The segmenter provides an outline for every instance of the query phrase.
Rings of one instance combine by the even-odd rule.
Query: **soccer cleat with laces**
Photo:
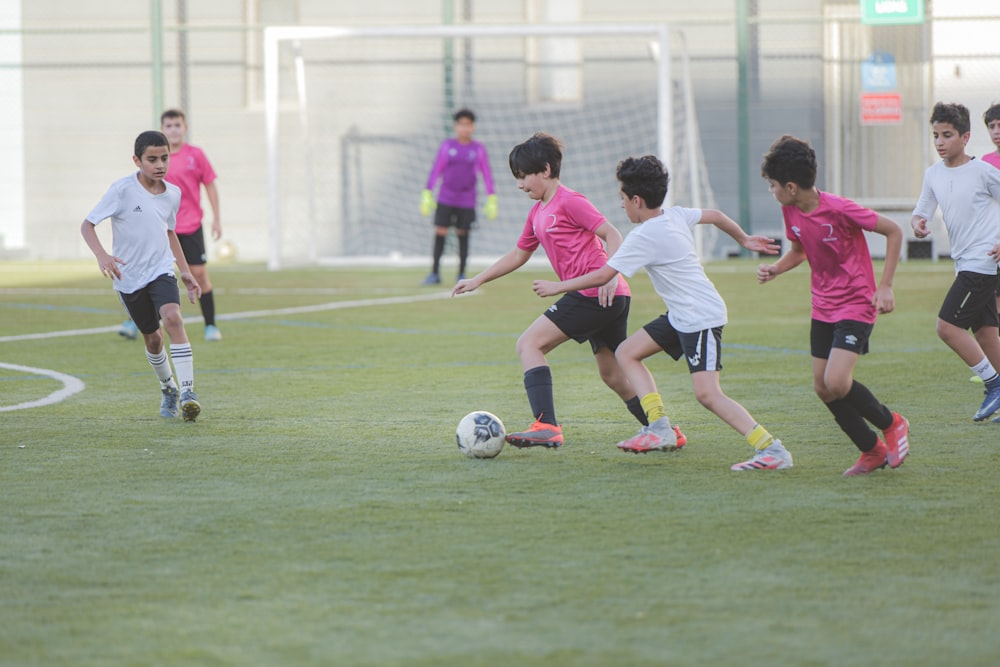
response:
[[[673,451],[683,446],[679,444],[675,427],[671,427],[667,418],[663,417],[647,426],[641,427],[637,435],[621,442],[616,445],[621,450],[636,454],[654,451]]]
[[[687,439],[678,426],[674,425],[672,429],[675,435],[676,441],[676,448],[679,449],[683,448],[687,443]]]
[[[887,448],[884,442],[879,438],[875,447],[866,452],[862,452],[859,458],[854,465],[843,473],[844,476],[854,476],[866,474],[885,467],[888,463],[887,454]]]
[[[178,408],[179,392],[177,388],[173,387],[166,387],[162,389],[162,399],[160,409],[160,415],[165,418],[174,418],[178,416],[179,412]]]
[[[192,390],[185,390],[180,397],[180,409],[185,422],[194,422],[200,413],[201,409],[200,403],[198,402],[196,393]]]
[[[537,420],[525,432],[516,432],[507,434],[505,438],[508,443],[519,448],[539,446],[549,448],[557,448],[563,444],[563,436],[561,426],[548,424]]]
[[[883,433],[886,447],[887,459],[888,465],[892,468],[898,468],[904,461],[908,454],[909,447],[908,436],[908,421],[897,413],[893,413],[893,422]]]
[[[992,380],[985,383],[985,398],[980,408],[973,417],[973,421],[982,421],[988,418],[1000,408],[1000,377],[997,377]]]
[[[222,341],[222,335],[220,329],[215,325],[206,325],[204,335],[206,341]]]
[[[793,467],[792,455],[785,449],[780,440],[775,439],[770,445],[762,450],[756,452],[754,456],[748,460],[731,466],[731,471],[760,470],[781,470]]]

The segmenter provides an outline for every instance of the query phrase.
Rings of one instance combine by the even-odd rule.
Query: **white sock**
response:
[[[976,365],[968,368],[986,383],[997,378],[998,374],[986,356]]]
[[[177,389],[177,386],[173,379],[170,365],[165,351],[161,349],[161,352],[157,355],[153,355],[147,349],[146,355],[149,362],[157,376],[161,384],[162,388],[170,388]]]
[[[194,375],[192,349],[189,343],[183,344],[170,344],[170,356],[174,366],[181,392],[194,389]]]

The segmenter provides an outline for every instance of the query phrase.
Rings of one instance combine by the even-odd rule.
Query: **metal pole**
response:
[[[454,39],[448,36],[444,39],[443,76],[443,95],[444,103],[443,132],[446,137],[451,130],[449,120],[451,111],[454,106]],[[454,23],[454,0],[442,0],[442,25],[450,25]]]
[[[674,168],[673,159],[673,106],[670,41],[668,25],[661,25],[659,29],[657,71],[658,80],[657,101],[657,118],[658,150],[660,158],[670,171]],[[668,191],[667,207],[673,204],[672,193]]]
[[[163,74],[162,21],[162,5],[161,0],[151,0],[150,11],[151,57],[151,61],[153,96],[153,117],[154,121],[152,127],[159,127],[159,115],[163,109]]]
[[[189,91],[189,63],[187,17],[187,0],[177,0],[178,42],[178,72],[179,100],[180,108],[186,113],[190,112]],[[190,128],[188,134],[190,135]]]
[[[750,132],[749,113],[749,79],[748,56],[749,39],[748,0],[736,0],[736,17],[738,72],[738,98],[737,102],[738,114],[737,124],[738,130],[738,169],[740,225],[748,232],[752,229],[749,184],[749,136]]]

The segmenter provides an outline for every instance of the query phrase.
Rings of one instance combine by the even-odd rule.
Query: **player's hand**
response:
[[[189,301],[193,304],[195,303],[197,298],[200,298],[201,294],[201,288],[191,273],[188,272],[182,273],[180,277],[186,288]]]
[[[1000,262],[1000,243],[997,243],[988,253],[995,261]]]
[[[474,278],[469,279],[464,279],[457,282],[452,291],[451,296],[454,297],[454,296],[471,292],[478,288],[479,285]]]
[[[919,239],[925,238],[930,235],[930,231],[927,226],[927,220],[919,217],[917,225],[911,224],[915,237]]]
[[[553,297],[563,292],[558,283],[553,281],[543,280],[534,280],[532,287],[533,291],[540,297]]]
[[[212,237],[214,241],[220,241],[222,234],[222,229],[220,221],[216,219],[213,222],[211,228]]]
[[[599,304],[603,307],[610,307],[613,303],[614,298],[617,288],[618,280],[618,276],[617,272],[612,279],[598,288],[598,296]]]
[[[777,244],[773,238],[757,235],[748,236],[742,247],[748,250],[764,254],[774,255],[780,252],[781,246]]]
[[[426,189],[421,192],[421,199],[419,208],[422,216],[428,216],[436,209],[436,204],[432,190]]]
[[[757,276],[758,282],[762,284],[774,279],[777,275],[777,273],[775,265],[761,264],[757,270]]]
[[[487,196],[483,211],[488,220],[494,220],[498,213],[498,202],[496,194],[491,194]]]
[[[98,264],[102,275],[114,278],[121,279],[121,272],[117,265],[123,265],[127,264],[120,258],[106,254],[104,254],[97,257]]]
[[[894,295],[891,288],[880,288],[877,289],[872,302],[876,308],[878,313],[883,314],[891,313],[894,309]]]

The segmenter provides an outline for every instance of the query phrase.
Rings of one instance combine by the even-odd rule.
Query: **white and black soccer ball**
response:
[[[484,411],[474,411],[462,418],[457,427],[456,436],[458,448],[462,453],[471,458],[495,458],[504,447],[506,431],[502,421],[492,413]]]

